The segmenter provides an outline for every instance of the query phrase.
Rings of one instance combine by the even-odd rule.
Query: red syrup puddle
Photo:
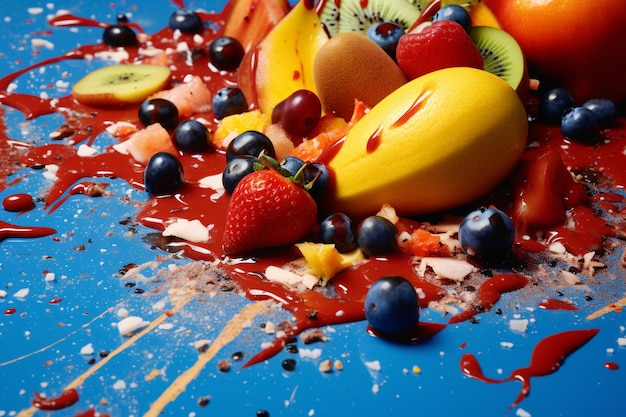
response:
[[[41,396],[38,392],[34,392],[35,397],[32,401],[32,405],[36,408],[40,410],[45,410],[54,411],[63,409],[68,407],[76,403],[79,398],[77,390],[73,388],[65,390],[60,396],[55,398],[51,397],[50,398]]]
[[[5,210],[11,212],[21,212],[21,213],[29,211],[35,208],[34,198],[31,195],[23,193],[17,193],[8,196],[2,201],[2,205]]]
[[[173,196],[152,197],[137,217],[143,225],[161,231],[174,219],[200,220],[204,225],[215,225],[211,231],[212,240],[206,243],[171,242],[171,246],[183,251],[188,258],[198,260],[221,260],[221,267],[241,285],[250,300],[276,299],[295,315],[295,323],[283,339],[275,340],[270,347],[255,355],[245,366],[264,360],[279,352],[286,340],[309,328],[364,320],[363,301],[369,285],[384,275],[403,275],[426,295],[419,301],[422,307],[442,297],[446,290],[417,277],[408,255],[399,252],[380,258],[373,259],[338,274],[332,281],[333,289],[298,292],[265,280],[262,273],[270,265],[283,265],[301,255],[291,247],[258,252],[253,259],[227,259],[223,257],[221,239],[228,200],[227,195],[216,199],[214,190],[200,188],[198,181],[206,176],[219,174],[225,166],[224,155],[215,151],[194,156],[180,151],[179,157],[183,166],[186,184]],[[143,167],[129,156],[121,154],[110,148],[98,155],[87,157],[78,156],[74,146],[62,144],[51,144],[29,149],[20,156],[0,156],[3,165],[8,166],[17,159],[26,166],[53,164],[59,165],[58,178],[46,196],[45,206],[51,213],[76,190],[76,184],[85,178],[114,177],[123,179],[136,189],[143,189]],[[78,103],[70,96],[54,99],[46,99],[19,93],[6,93],[7,86],[18,76],[34,69],[67,59],[80,59],[111,48],[103,44],[82,46],[73,51],[9,75],[0,80],[0,102],[17,109],[29,119],[53,112],[61,113],[75,133],[72,137],[73,145],[89,139],[90,145],[110,122],[127,121],[140,126],[137,120],[137,105],[126,108],[91,108]],[[617,140],[599,144],[591,153],[587,146],[573,146],[564,153],[560,147],[551,144],[564,141],[556,130],[533,123],[531,142],[537,142],[540,150],[554,148],[568,167],[589,168],[578,160],[578,154],[613,155],[618,151]],[[226,85],[236,85],[236,73],[219,73],[211,70],[206,51],[196,56],[192,66],[188,65],[186,53],[168,55],[174,85],[190,73],[201,76],[212,92]],[[184,35],[174,42],[172,29],[166,28],[152,35],[146,35],[155,48],[175,50],[177,42],[186,41],[193,45],[193,39]],[[205,45],[220,34],[231,3],[219,14],[203,15],[203,19],[211,19],[213,25],[206,28],[202,35]],[[558,238],[568,247],[596,246],[597,242],[557,230]],[[491,307],[505,290],[486,287],[480,299],[483,307]],[[606,225],[599,225],[581,215],[574,218],[577,227],[584,222],[598,238],[608,231]],[[519,193],[522,186],[518,182],[505,190],[505,205]],[[138,47],[128,47],[129,62],[141,62],[145,57],[140,56]],[[329,162],[341,145],[341,140],[319,158],[321,162]],[[11,141],[4,127],[0,133],[0,147],[6,147]],[[513,274],[512,282],[509,291],[524,287],[523,280]],[[444,325],[425,326],[419,330],[435,335]],[[615,179],[615,185],[626,184],[626,175],[620,170]],[[205,119],[216,125],[212,113],[193,115]],[[529,242],[518,247],[531,248],[530,253],[541,249]],[[620,165],[617,161],[605,173],[613,174]],[[470,317],[478,312],[471,310],[463,313]],[[524,178],[524,185],[531,181],[537,178]],[[610,164],[610,158],[605,158],[602,164]],[[414,112],[419,109],[418,99]]]
[[[519,395],[511,405],[510,409],[514,407],[530,394],[530,378],[535,377],[546,376],[557,371],[568,356],[585,344],[598,333],[600,329],[590,329],[586,330],[580,330],[568,331],[551,335],[541,340],[534,348],[528,366],[514,370],[509,377],[502,379],[491,379],[484,374],[476,357],[470,353],[463,354],[460,361],[460,366],[463,373],[468,376],[487,383],[499,383],[517,380],[523,384]]]

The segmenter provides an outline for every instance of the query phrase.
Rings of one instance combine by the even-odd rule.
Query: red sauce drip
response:
[[[606,369],[613,370],[619,370],[619,368],[620,368],[618,364],[614,362],[605,362],[604,366]]]
[[[372,153],[380,146],[382,139],[382,133],[384,128],[381,124],[372,134],[368,139],[366,146],[366,149],[367,153]]]
[[[450,324],[458,323],[466,320],[484,311],[489,311],[500,298],[503,293],[519,290],[527,285],[528,281],[524,276],[517,274],[502,274],[491,278],[484,282],[480,287],[478,291],[478,304],[471,308],[451,317],[448,322]]]
[[[9,238],[31,238],[42,237],[50,235],[56,233],[55,229],[44,227],[36,227],[20,226],[14,225],[0,220],[0,241]]]
[[[62,300],[63,299],[56,297],[58,298],[54,298],[49,301],[49,304],[57,304],[61,302]]]
[[[34,392],[35,397],[32,401],[32,405],[37,408],[41,410],[51,410],[49,411],[60,410],[66,408],[72,405],[77,402],[79,398],[77,390],[73,388],[64,391],[59,397],[53,398],[44,397],[39,394],[40,393]]]
[[[549,310],[568,310],[575,311],[580,309],[578,307],[571,303],[556,299],[551,298],[543,300],[539,303],[539,307]]]
[[[598,333],[599,329],[587,329],[562,332],[544,338],[534,347],[530,360],[529,366],[512,371],[511,375],[504,379],[491,379],[484,374],[476,357],[470,353],[464,354],[461,358],[460,364],[462,372],[468,376],[489,383],[498,383],[516,380],[522,382],[522,389],[510,408],[514,407],[530,394],[530,379],[534,377],[545,376],[556,372],[564,362],[567,357],[585,344]]]
[[[29,211],[35,208],[34,200],[31,195],[22,193],[15,194],[5,197],[2,203],[3,207],[6,211],[13,212],[24,212]]]
[[[432,94],[432,90],[426,90],[421,93],[412,104],[390,127],[391,129],[396,128],[401,126],[413,117],[425,104],[428,98]]]
[[[16,308],[7,308],[6,310],[5,308],[4,314],[6,315],[10,315],[14,314],[17,310]]]

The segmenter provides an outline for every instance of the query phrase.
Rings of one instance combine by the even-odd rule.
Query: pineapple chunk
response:
[[[253,130],[264,133],[271,122],[271,117],[263,114],[257,110],[253,110],[244,113],[231,115],[226,117],[221,121],[214,134],[212,140],[215,146],[223,149],[227,148],[230,141],[240,134],[246,131]]]
[[[322,285],[324,285],[335,275],[342,270],[347,268],[364,259],[364,256],[360,248],[345,254],[339,253],[333,244],[326,244],[307,242],[296,244],[304,257],[308,268],[306,273],[317,276],[322,280]]]

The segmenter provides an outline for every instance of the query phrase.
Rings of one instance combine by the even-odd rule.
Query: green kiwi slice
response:
[[[406,30],[415,22],[420,15],[420,10],[414,5],[407,0],[368,0],[365,7],[362,0],[343,0],[339,2],[332,0],[325,0],[324,6],[319,13],[321,20],[330,36],[334,36],[338,33],[350,31],[365,34],[371,25],[378,22],[392,22],[398,24]]]
[[[472,28],[470,32],[470,36],[482,55],[485,70],[503,79],[517,90],[524,78],[526,70],[524,57],[521,48],[517,42],[513,37],[503,30],[486,26],[478,26]]]

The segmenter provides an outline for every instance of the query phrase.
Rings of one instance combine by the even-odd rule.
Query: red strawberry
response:
[[[297,241],[305,236],[313,227],[317,218],[317,205],[309,193],[296,182],[273,169],[261,169],[245,176],[234,189],[227,212],[223,241],[224,254],[231,256],[243,254],[258,249],[288,245]]]
[[[439,20],[425,28],[422,32],[405,34],[399,40],[396,52],[397,63],[408,79],[413,79],[430,72],[444,68],[464,66],[483,69],[483,59],[478,49],[464,29],[456,22],[445,20]]]

